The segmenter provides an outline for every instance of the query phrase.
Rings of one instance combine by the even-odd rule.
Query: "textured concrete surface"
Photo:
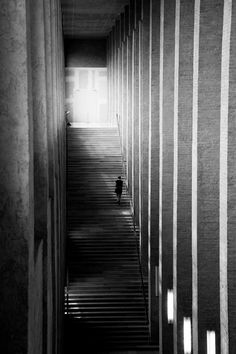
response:
[[[127,131],[127,125],[128,121],[127,116],[127,103],[128,105],[127,95],[128,91],[127,90],[127,82],[128,78],[127,65],[128,65],[127,58],[127,41],[125,40],[122,44],[122,80],[123,90],[122,111],[122,134],[123,140],[122,138],[123,154],[123,155],[126,161],[127,157],[128,146]]]
[[[1,337],[1,351],[5,353],[26,353],[61,352],[55,341],[61,341],[62,292],[64,285],[58,276],[63,277],[64,264],[60,246],[63,242],[63,210],[61,202],[64,196],[62,189],[63,181],[61,169],[63,165],[63,133],[60,128],[65,128],[64,118],[63,95],[62,33],[59,21],[60,17],[59,2],[47,3],[47,13],[45,13],[41,1],[34,2],[33,9],[26,1],[3,1],[0,12],[0,21],[2,30],[0,64],[1,85],[0,92],[1,118],[0,166],[1,184],[0,190],[1,230],[0,264],[1,276],[1,303],[0,307]],[[54,200],[55,209],[48,212],[48,191]],[[47,163],[50,159],[50,176],[54,185],[50,188],[47,177],[49,171]],[[52,304],[52,297],[61,304],[56,310]],[[48,160],[48,139],[53,147]],[[52,242],[53,236],[60,240],[59,245]],[[57,261],[61,265],[57,275],[55,270]],[[56,190],[61,191],[61,200],[57,199]],[[55,146],[59,146],[59,154],[54,155]],[[55,184],[55,175],[59,176]],[[46,75],[49,80],[46,86]],[[55,16],[48,16],[53,12]],[[53,67],[54,72],[50,79]],[[52,87],[55,91],[53,96]],[[46,44],[44,34],[47,38]]]
[[[44,206],[47,205],[48,191],[47,187],[48,185],[47,175],[48,171],[47,160],[47,129],[46,100],[46,79],[45,56],[45,39],[44,16],[44,10],[42,1],[36,0],[30,9],[31,30],[30,35],[31,51],[30,55],[32,71],[31,76],[32,100],[33,134],[33,146],[34,156],[33,160],[34,176],[34,233],[30,240],[30,262],[32,269],[30,269],[29,290],[31,305],[29,315],[29,351],[40,354],[43,349],[43,256],[43,241],[47,236],[47,208]]]
[[[148,269],[148,184],[149,162],[148,156],[149,154],[149,110],[150,106],[149,94],[150,84],[149,80],[150,50],[150,0],[142,4],[143,21],[141,28],[141,57],[141,73],[143,80],[140,80],[140,90],[141,96],[140,101],[140,165],[141,181],[140,179],[141,187],[141,211],[140,218],[141,246],[140,244],[141,252],[141,259],[143,270],[147,275]]]
[[[228,139],[228,191],[227,195],[228,199],[228,242],[227,246],[228,258],[228,300],[229,298],[228,307],[228,312],[229,324],[228,328],[229,332],[229,352],[232,353],[236,352],[236,339],[235,335],[236,331],[236,308],[235,304],[236,294],[236,280],[235,276],[236,272],[236,244],[235,240],[236,228],[236,176],[235,172],[236,160],[235,148],[236,144],[236,126],[235,122],[236,102],[235,98],[236,86],[235,64],[236,52],[236,48],[235,44],[236,40],[236,4],[233,2],[232,11],[232,23],[231,36],[230,59],[229,82],[229,111],[228,132],[229,130]],[[226,337],[227,339],[227,332]]]
[[[159,99],[160,92],[159,85],[160,71],[159,73],[160,61],[160,34],[157,29],[160,28],[160,7],[156,1],[151,1],[150,4],[151,14],[152,12],[150,31],[150,73],[149,92],[150,96],[149,119],[149,139],[148,146],[149,150],[148,157],[148,237],[148,248],[149,292],[149,312],[151,331],[153,337],[158,341],[159,317],[159,297],[158,284],[157,284],[159,276],[159,240],[158,236],[159,232],[159,152],[160,154],[159,146],[160,142],[159,137]]]
[[[149,105],[146,99],[149,99],[149,80],[142,81],[143,75],[149,79],[149,72],[148,68],[149,62],[149,6],[146,7],[146,21],[145,34],[143,37],[143,25],[140,21],[141,17],[141,2],[136,3],[133,1],[130,5],[130,10],[126,10],[125,21],[117,21],[111,36],[109,44],[112,51],[108,56],[113,61],[109,66],[113,80],[114,86],[111,85],[111,96],[114,113],[120,116],[123,135],[121,139],[124,145],[126,167],[126,171],[130,195],[133,197],[133,203],[137,226],[141,225],[141,219],[146,223],[146,240],[141,236],[141,241],[146,249],[146,271],[147,273],[148,255],[148,182],[149,160],[148,156],[149,152]],[[157,301],[155,280],[156,264],[158,264],[153,262],[151,273],[152,282],[150,307],[152,308],[151,317],[152,324],[156,323],[153,327],[155,341],[157,339]],[[145,195],[142,192],[141,180],[142,172],[144,175],[143,180],[146,190],[146,198],[143,210],[141,197]],[[159,241],[156,238],[156,242],[152,244],[152,251],[151,258],[154,260],[157,255],[157,248],[154,249]],[[146,122],[140,119],[144,110],[146,115]],[[129,35],[122,44],[122,39],[124,34]],[[142,161],[145,169],[141,170]],[[145,90],[145,98],[143,99],[143,90]],[[144,146],[143,155],[140,154]],[[155,99],[153,90],[153,103]],[[145,64],[141,64],[145,58]],[[141,245],[141,253],[144,249]],[[125,26],[125,29],[119,26]],[[155,114],[153,110],[153,119]],[[156,146],[154,142],[152,146]],[[142,214],[146,214],[146,218]]]
[[[133,123],[133,162],[134,160],[133,169],[133,180],[134,194],[133,198],[135,217],[136,222],[139,227],[140,225],[139,216],[140,206],[140,200],[141,196],[140,191],[140,182],[141,184],[140,175],[140,170],[139,172],[140,164],[140,146],[139,142],[140,138],[140,118],[141,120],[140,111],[140,103],[141,105],[140,96],[140,67],[141,63],[140,58],[141,60],[140,53],[140,34],[141,36],[139,25],[137,25],[135,30],[133,33],[134,46],[133,75],[134,73],[133,82],[133,119],[132,117]]]
[[[128,93],[127,97],[128,101],[128,112],[127,117],[128,115],[128,125],[127,130],[128,128],[127,138],[129,142],[128,146],[127,161],[127,168],[128,186],[130,194],[132,195],[132,118],[131,120],[132,112],[132,36],[128,36],[127,41],[127,46],[128,74]]]
[[[0,187],[1,235],[0,258],[1,286],[0,295],[1,299],[0,308],[1,344],[1,351],[11,353],[16,352],[22,354],[27,352],[28,291],[28,262],[29,256],[28,241],[33,232],[33,222],[32,155],[32,148],[30,141],[32,131],[30,117],[28,113],[28,105],[29,99],[27,51],[26,23],[25,18],[26,14],[25,1],[12,1],[2,1],[0,12],[0,19],[2,31],[0,51],[0,73],[1,77],[0,92],[1,118],[0,143],[0,165],[1,183]]]
[[[219,286],[219,169],[220,119],[220,93],[221,71],[221,48],[223,12],[223,1],[219,1],[217,8],[214,3],[203,1],[202,5],[200,25],[199,54],[199,77],[198,88],[199,92],[198,109],[198,221],[198,334],[199,352],[205,351],[205,342],[206,332],[209,328],[215,330],[217,334],[216,339],[217,354],[220,353],[220,309]]]
[[[160,182],[160,190],[162,190],[162,209],[161,218],[162,226],[160,254],[162,258],[162,270],[160,279],[162,295],[162,336],[163,340],[162,353],[173,353],[173,346],[169,343],[173,343],[173,331],[172,324],[169,324],[166,317],[167,309],[167,303],[166,298],[168,289],[173,289],[173,192],[174,152],[174,79],[175,59],[174,55],[175,35],[175,4],[170,0],[164,2],[164,34],[163,57],[164,64],[163,73],[163,101],[159,103],[163,106],[162,126],[160,131],[162,150],[161,162],[162,166],[162,182]]]
[[[178,111],[179,115],[178,126],[178,192],[177,215],[177,242],[174,251],[174,257],[176,257],[177,266],[175,283],[177,300],[176,303],[176,310],[177,320],[175,324],[175,347],[178,353],[183,353],[183,348],[182,330],[183,322],[183,317],[192,317],[192,256],[191,227],[192,179],[191,175],[192,163],[191,159],[192,155],[192,122],[189,118],[192,113],[192,97],[193,75],[193,30],[194,4],[190,1],[182,1],[180,9],[179,48],[179,98]]]

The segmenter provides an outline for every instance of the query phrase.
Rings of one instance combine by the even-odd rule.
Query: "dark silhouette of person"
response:
[[[70,111],[66,111],[65,114],[66,124],[67,126],[71,126],[71,123],[69,119]]]
[[[118,204],[120,204],[122,192],[123,186],[123,182],[121,178],[121,177],[120,175],[116,181],[116,185],[115,192],[117,196],[117,200]]]

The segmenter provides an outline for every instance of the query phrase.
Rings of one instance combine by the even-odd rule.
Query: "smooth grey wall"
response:
[[[106,39],[65,39],[65,63],[66,67],[107,67],[107,50]]]

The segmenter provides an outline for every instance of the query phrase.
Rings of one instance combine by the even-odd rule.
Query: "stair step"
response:
[[[146,298],[148,291],[147,278],[142,285],[140,270],[138,245],[139,239],[139,230],[134,231],[133,220],[131,212],[129,196],[124,187],[120,205],[117,204],[116,197],[114,192],[116,176],[123,175],[119,136],[117,128],[76,128],[72,127],[68,129],[67,176],[67,229],[68,283],[65,289],[65,309],[66,345],[68,354],[77,353],[75,343],[80,332],[80,338],[86,345],[85,354],[103,354],[118,350],[141,350],[145,351],[157,350],[157,346],[150,343],[148,329],[148,322],[146,306],[147,302]]]

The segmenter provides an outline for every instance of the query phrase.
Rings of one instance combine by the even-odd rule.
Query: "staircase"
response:
[[[149,343],[149,339],[146,307],[144,295],[147,291],[147,284],[142,282],[138,257],[138,235],[133,230],[133,224],[128,195],[124,189],[120,206],[117,203],[114,191],[116,178],[122,174],[122,167],[118,131],[114,128],[68,128],[68,188],[67,192],[68,254],[68,284],[65,295],[65,354],[106,353],[131,351],[147,353],[150,349],[157,354],[157,348]]]

